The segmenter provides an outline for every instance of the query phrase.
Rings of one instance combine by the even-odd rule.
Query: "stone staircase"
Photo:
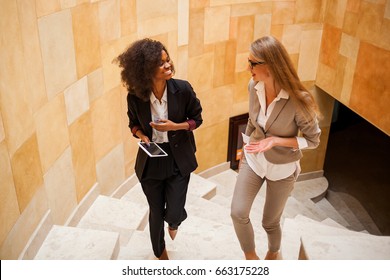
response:
[[[328,184],[324,177],[299,180],[287,203],[283,218],[282,258],[287,260],[308,259],[316,260],[361,259],[390,259],[390,237],[380,236],[380,232],[367,214],[356,200],[352,200],[345,195],[340,196],[327,190]],[[99,195],[81,218],[76,226],[53,226],[33,259],[91,259],[107,260],[111,259],[126,260],[155,260],[149,239],[148,216],[148,206],[140,185],[133,175],[110,197]],[[174,242],[166,235],[166,246],[170,259],[177,260],[243,260],[243,255],[234,232],[230,216],[230,204],[237,173],[229,168],[228,164],[223,164],[205,172],[191,175],[186,207],[188,218],[182,224]],[[257,251],[260,256],[264,256],[267,250],[267,237],[261,226],[262,209],[264,202],[265,188],[262,188],[254,203],[251,216],[255,231]]]

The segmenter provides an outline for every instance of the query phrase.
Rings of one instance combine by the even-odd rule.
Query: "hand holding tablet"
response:
[[[148,144],[144,142],[138,142],[138,145],[151,157],[159,157],[168,156],[166,152],[159,146],[155,142],[151,142]]]

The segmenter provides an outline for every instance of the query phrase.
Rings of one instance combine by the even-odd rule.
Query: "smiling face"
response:
[[[173,65],[168,55],[165,50],[162,50],[161,53],[161,62],[156,71],[155,78],[157,80],[168,80],[172,77],[174,73],[173,70]]]
[[[248,59],[248,66],[247,70],[251,72],[252,77],[254,81],[258,82],[260,81],[264,81],[269,78],[269,72],[267,68],[267,64],[262,62],[264,62],[257,59],[250,53]]]

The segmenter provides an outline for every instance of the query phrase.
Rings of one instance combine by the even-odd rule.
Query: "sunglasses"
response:
[[[248,59],[248,63],[250,68],[252,69],[257,65],[263,65],[267,63],[265,61],[257,62],[252,61]]]

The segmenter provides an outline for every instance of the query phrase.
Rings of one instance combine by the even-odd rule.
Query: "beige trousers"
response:
[[[282,234],[280,220],[287,200],[294,187],[295,179],[294,174],[282,180],[274,181],[259,177],[249,166],[244,158],[241,163],[239,172],[232,200],[231,209],[231,215],[233,222],[235,231],[243,251],[248,252],[255,251],[255,241],[253,228],[249,217],[252,205],[255,198],[263,184],[266,180],[266,194],[262,221],[262,225],[267,234],[268,240],[268,250],[272,252],[276,252],[280,250]]]

